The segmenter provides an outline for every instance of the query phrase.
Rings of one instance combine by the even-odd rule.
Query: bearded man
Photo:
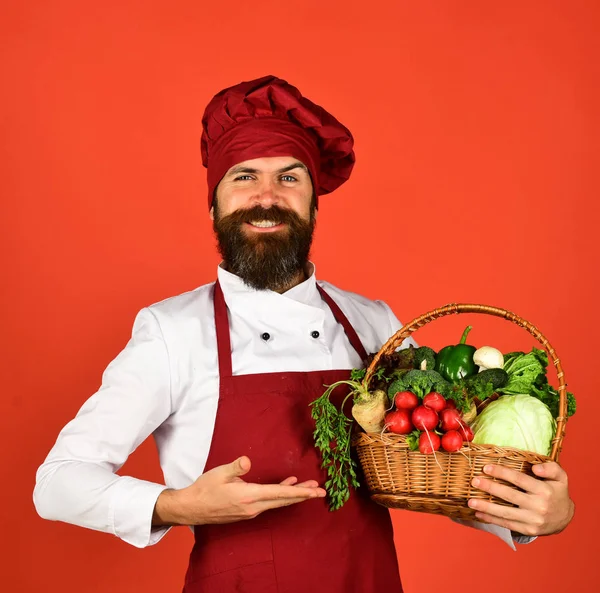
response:
[[[320,199],[348,180],[355,161],[352,133],[330,114],[301,95],[300,90],[270,75],[223,90],[208,105],[203,119],[202,156],[208,171],[208,203],[222,259],[216,281],[141,310],[136,319],[131,340],[106,370],[100,390],[85,403],[75,419],[65,427],[38,473],[34,496],[39,515],[114,534],[133,546],[144,547],[157,543],[173,525],[192,526],[195,539],[183,590],[187,593],[288,593],[321,592],[370,593],[402,590],[388,510],[371,502],[363,487],[338,511],[329,513],[319,455],[313,444],[309,403],[321,395],[325,385],[347,378],[349,369],[358,367],[402,326],[388,306],[317,280],[309,255]],[[529,536],[561,530],[571,517],[571,506],[563,470],[550,463],[543,484],[552,483],[552,497],[540,491],[541,478],[521,485],[525,498],[518,519],[508,524],[497,504],[479,507],[492,525],[478,524],[509,541],[529,541],[510,526],[525,526]],[[156,484],[116,474],[131,452],[152,433],[157,444],[166,484]],[[492,489],[498,486],[484,481],[478,487]],[[523,476],[508,474],[502,478],[520,480]]]

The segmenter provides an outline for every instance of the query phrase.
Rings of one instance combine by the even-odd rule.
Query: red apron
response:
[[[391,522],[387,509],[370,501],[365,487],[353,492],[348,502],[339,511],[329,512],[325,499],[314,499],[290,506],[267,511],[251,520],[219,525],[195,526],[195,540],[185,581],[184,593],[361,593],[402,592]],[[323,485],[326,479],[319,454],[313,443],[314,422],[311,417],[309,404],[324,393],[325,385],[348,378],[349,370],[271,373],[233,376],[227,308],[221,288],[216,282],[214,298],[220,381],[219,403],[214,432],[205,471],[231,462],[243,454],[251,458],[252,468],[244,480],[257,483],[278,483],[292,474],[302,481],[313,479]],[[345,331],[350,342],[364,360],[366,353],[357,334],[335,302],[319,287],[322,296]],[[345,390],[341,386],[331,398],[339,406]]]

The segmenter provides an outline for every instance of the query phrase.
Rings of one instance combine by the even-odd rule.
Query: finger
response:
[[[488,501],[477,499],[470,499],[468,502],[468,506],[476,511],[495,518],[507,521],[512,521],[524,523],[530,522],[534,519],[533,514],[530,510],[509,506],[499,504]]]
[[[251,465],[250,459],[244,455],[229,464],[218,466],[209,472],[207,472],[221,475],[225,481],[230,481],[246,474],[250,471]]]
[[[255,503],[252,507],[252,513],[261,513],[268,510],[289,506],[305,502],[310,499],[300,497],[298,498],[292,498],[273,500],[262,501]]]
[[[319,484],[317,481],[313,480],[309,480],[304,482],[296,484],[296,487],[319,488]]]
[[[563,468],[557,462],[547,462],[532,465],[532,471],[541,478],[567,483],[567,475]]]
[[[324,497],[327,493],[324,489],[317,487],[303,487],[296,485],[292,486],[284,485],[274,485],[252,484],[252,489],[250,494],[251,502],[269,501],[301,498],[303,499]]]
[[[281,484],[279,485],[296,485],[297,481],[298,481],[296,477],[289,477],[279,483]]]
[[[524,493],[510,486],[499,483],[488,479],[475,477],[472,481],[472,485],[480,490],[491,494],[506,501],[514,504],[522,508],[525,508],[531,505],[530,495]]]
[[[499,465],[486,465],[483,469],[484,473],[495,478],[503,480],[510,483],[527,492],[534,494],[546,493],[547,486],[542,481],[511,468]]]
[[[534,528],[530,525],[519,521],[515,521],[501,518],[481,512],[477,512],[476,515],[477,520],[485,523],[492,524],[508,529],[513,532],[529,536],[533,536],[537,534]]]
[[[314,488],[319,487],[319,483],[314,480],[309,480],[304,482],[298,483],[298,479],[295,477],[289,477],[279,483],[282,485],[290,485],[299,487]]]

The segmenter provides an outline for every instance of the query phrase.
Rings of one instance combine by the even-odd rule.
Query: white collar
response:
[[[232,310],[240,310],[247,312],[254,310],[258,312],[268,312],[269,307],[275,306],[279,309],[283,306],[291,306],[298,304],[322,308],[322,298],[317,288],[316,277],[316,267],[312,262],[308,262],[306,271],[307,277],[304,281],[282,294],[269,290],[258,290],[250,287],[239,277],[224,269],[222,263],[218,266],[217,275],[220,284],[228,307]]]

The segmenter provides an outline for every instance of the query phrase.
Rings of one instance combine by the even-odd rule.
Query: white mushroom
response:
[[[477,349],[473,356],[473,361],[479,368],[479,372],[489,369],[498,368],[503,368],[504,362],[503,354],[497,349],[489,346],[485,346]]]

